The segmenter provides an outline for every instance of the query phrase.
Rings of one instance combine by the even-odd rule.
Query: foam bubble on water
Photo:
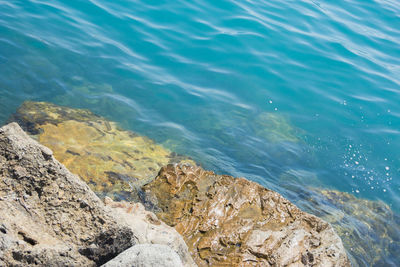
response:
[[[391,185],[393,179],[390,165],[388,164],[389,158],[383,158],[385,163],[382,168],[374,165],[369,167],[368,159],[370,151],[365,151],[366,147],[361,144],[348,143],[344,148],[345,152],[343,155],[343,163],[342,167],[345,173],[345,177],[349,177],[357,186],[362,186],[357,189],[353,189],[352,192],[354,194],[359,194],[363,192],[373,191],[378,190],[382,190],[386,187]]]

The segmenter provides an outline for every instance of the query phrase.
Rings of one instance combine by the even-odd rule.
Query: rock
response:
[[[153,181],[160,166],[170,163],[186,162],[194,165],[194,162],[167,150],[145,137],[118,128],[116,124],[85,110],[62,107],[42,102],[25,102],[11,120],[20,122],[27,131],[43,144],[50,147],[54,152],[54,156],[74,172],[80,175],[98,195],[111,197],[115,199],[140,200],[148,209],[156,211],[161,221],[153,215],[148,215],[141,205],[124,202],[114,202],[107,198],[107,214],[130,230],[138,243],[156,243],[168,245],[179,255],[184,265],[189,266],[193,264],[183,240],[176,231],[165,231],[163,220],[183,235],[196,262],[201,265],[214,264],[238,265],[243,263],[248,264],[276,264],[292,262],[292,264],[347,265],[348,261],[340,241],[330,226],[321,220],[302,212],[278,194],[243,179],[234,179],[228,176],[219,176],[196,167],[180,167],[191,173],[203,173],[199,177],[187,183],[182,181],[182,188],[174,195],[171,188],[179,183],[166,183]],[[259,131],[259,136],[274,142],[298,142],[298,132],[289,125],[285,119],[267,114],[258,116],[254,130]],[[15,168],[12,173],[21,180],[26,175],[24,169]],[[52,158],[51,152],[42,152],[43,158]],[[263,131],[272,125],[274,130],[266,135]],[[270,247],[270,241],[277,246]],[[288,234],[282,237],[281,232]],[[160,181],[166,181],[159,176]],[[64,195],[62,190],[58,193]],[[336,256],[331,255],[332,250]]]
[[[183,266],[178,255],[169,247],[164,245],[148,244],[142,244],[140,245],[136,245],[126,250],[115,258],[101,266],[104,267],[132,267],[130,266],[139,267],[179,267]]]
[[[107,207],[111,208],[114,218],[121,224],[127,225],[132,230],[134,235],[137,239],[139,244],[146,244],[148,243],[165,245],[172,249],[180,258],[184,266],[194,266],[196,265],[190,255],[185,242],[182,237],[174,228],[167,225],[163,222],[153,213],[145,210],[144,206],[140,203],[116,202],[107,197],[105,200]]]
[[[294,169],[285,173],[280,176],[280,186],[286,188],[290,193],[289,197],[305,210],[330,223],[342,240],[343,244],[354,267],[361,266],[400,266],[400,226],[400,215],[388,205],[380,200],[365,199],[355,196],[350,193],[327,189],[314,174],[306,172],[299,172]]]
[[[9,120],[20,123],[22,128],[32,135],[43,145],[47,146],[54,152],[54,156],[72,172],[78,175],[87,183],[94,192],[101,196],[108,196],[121,200],[137,201],[137,193],[132,193],[155,177],[161,167],[169,163],[180,162],[186,162],[195,163],[189,159],[170,151],[155,143],[150,139],[132,132],[119,129],[116,123],[94,114],[87,110],[67,108],[44,102],[34,102],[28,101],[23,103],[17,111]]]
[[[52,266],[94,266],[104,264],[125,250],[140,242],[170,244],[182,258],[182,262],[189,266],[193,262],[189,255],[182,239],[175,230],[157,221],[155,215],[144,211],[140,208],[141,213],[124,214],[123,209],[112,207],[115,203],[107,206],[99,199],[79,177],[70,173],[64,166],[54,159],[50,150],[28,137],[15,122],[0,128],[0,266],[24,266],[29,265]]]
[[[253,122],[252,126],[256,135],[272,143],[289,142],[297,143],[301,140],[297,137],[302,133],[300,129],[294,128],[284,116],[273,113],[267,112],[263,112],[256,116]]]
[[[345,247],[349,250],[349,254],[354,257],[354,266],[360,265],[361,266],[400,266],[400,217],[392,211],[388,205],[381,201],[377,201],[358,198],[348,193],[334,190],[328,190],[313,188],[323,196],[317,200],[320,210],[325,211],[318,213],[319,216],[332,224],[336,231],[342,238]]]
[[[218,175],[195,166],[180,164],[171,164],[162,168],[155,180],[143,187],[147,195],[161,211],[157,213],[158,217],[169,225],[174,227],[183,236],[196,263],[201,266],[217,265],[234,266],[250,265],[275,266],[350,266],[345,250],[340,239],[328,223],[312,215],[303,212],[287,200],[278,194],[244,178],[235,178],[224,175]]]

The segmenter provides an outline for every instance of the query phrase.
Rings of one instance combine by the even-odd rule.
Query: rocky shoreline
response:
[[[10,120],[18,122],[26,132],[40,143],[32,140],[15,123],[2,127],[0,131],[0,144],[2,151],[0,158],[0,169],[3,181],[0,185],[0,214],[8,214],[0,218],[0,247],[4,248],[0,255],[0,266],[50,265],[57,266],[99,266],[116,257],[105,266],[129,266],[134,262],[139,266],[289,266],[351,266],[341,240],[329,223],[302,211],[278,194],[246,179],[214,174],[199,167],[193,160],[163,148],[147,138],[119,128],[116,124],[85,110],[66,108],[43,102],[25,102]],[[145,263],[146,258],[154,261]]]
[[[146,251],[154,254],[153,250],[164,248],[164,257],[174,259],[173,264],[162,260],[159,266],[195,266],[184,241],[174,228],[168,226],[158,219],[153,213],[146,211],[142,205],[138,203],[114,202],[108,199],[103,203],[78,176],[71,173],[54,158],[51,150],[41,145],[26,135],[15,122],[0,128],[0,172],[2,180],[0,184],[0,266],[99,266],[106,263],[127,249],[134,248],[139,244],[152,244],[147,247],[140,247],[141,252]],[[135,265],[135,258],[129,263]],[[177,258],[180,265],[175,265]],[[153,248],[154,243],[159,245]]]

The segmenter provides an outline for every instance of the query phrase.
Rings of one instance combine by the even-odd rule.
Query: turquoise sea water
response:
[[[146,135],[176,151],[191,156],[206,168],[217,172],[246,177],[279,192],[306,210],[318,215],[323,208],[307,203],[307,196],[317,194],[313,188],[328,188],[350,193],[359,198],[384,201],[398,215],[400,207],[400,3],[394,0],[338,1],[207,1],[153,1],[112,1],[98,0],[82,1],[0,0],[0,123],[4,124],[8,117],[25,99],[43,100],[75,107],[86,108],[121,123],[125,127]],[[398,264],[399,245],[384,251],[367,251],[371,257],[381,255],[384,259],[383,265]],[[346,246],[354,263],[365,267],[372,263]],[[392,224],[398,235],[390,237],[399,242],[399,220],[397,216],[391,221],[378,224]],[[349,220],[357,227],[360,222]]]

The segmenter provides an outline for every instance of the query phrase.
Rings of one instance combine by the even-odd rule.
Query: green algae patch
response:
[[[143,185],[153,180],[161,167],[170,163],[185,162],[195,164],[192,160],[169,150],[157,144],[153,140],[130,131],[120,129],[116,123],[94,114],[87,110],[62,107],[49,103],[28,101],[23,104],[10,119],[19,123],[26,131],[32,135],[42,144],[53,150],[54,156],[72,172],[80,176],[96,193],[124,199],[135,199],[135,191]]]
[[[291,126],[290,121],[283,116],[278,114],[267,112],[262,112],[255,118],[252,125],[255,133],[257,137],[263,138],[272,143],[289,142],[296,143],[300,141],[298,134],[295,128]]]

